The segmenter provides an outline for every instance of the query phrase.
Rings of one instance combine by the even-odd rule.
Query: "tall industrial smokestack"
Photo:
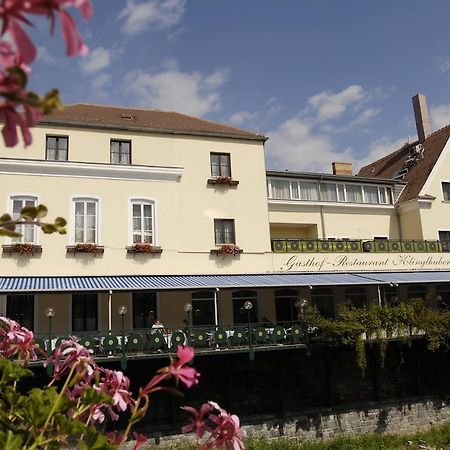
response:
[[[412,99],[416,125],[416,128],[419,142],[423,142],[431,133],[431,128],[428,110],[426,99],[425,95],[421,94],[416,94]]]

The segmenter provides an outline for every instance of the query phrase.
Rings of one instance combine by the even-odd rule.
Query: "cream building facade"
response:
[[[157,319],[169,330],[203,327],[228,330],[242,323],[268,324],[295,322],[305,302],[312,302],[326,315],[333,315],[339,302],[349,302],[359,307],[397,297],[426,296],[434,307],[445,304],[450,293],[450,225],[447,219],[450,206],[449,127],[427,135],[352,175],[349,164],[335,163],[331,174],[266,171],[264,165],[264,135],[174,113],[90,105],[71,105],[45,119],[33,132],[33,144],[28,148],[0,149],[1,194],[5,211],[16,214],[27,204],[46,204],[50,216],[60,215],[68,219],[68,235],[46,235],[31,227],[22,229],[23,237],[18,240],[3,239],[0,287],[2,312],[23,322],[38,333],[70,334],[109,335],[125,327],[129,333],[151,329]],[[126,306],[126,314],[119,315],[119,306]],[[250,300],[252,307],[247,311],[243,305]],[[48,307],[56,314],[49,318]]]

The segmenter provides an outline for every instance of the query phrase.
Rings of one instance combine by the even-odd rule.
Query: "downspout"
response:
[[[397,205],[395,205],[395,209],[397,220],[397,224],[398,230],[399,240],[403,240],[402,228],[401,223],[401,217],[399,211],[398,212],[399,206]]]
[[[325,217],[324,214],[324,207],[322,204],[320,207],[321,229],[322,227],[322,239],[326,239]],[[321,175],[319,181],[319,201],[321,201],[321,186],[323,178],[323,175]]]

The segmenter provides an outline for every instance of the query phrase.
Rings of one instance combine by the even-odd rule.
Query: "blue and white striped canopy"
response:
[[[284,274],[252,274],[230,275],[158,275],[136,276],[72,276],[38,277],[0,277],[0,293],[82,291],[110,291],[167,290],[217,288],[253,288],[276,287],[354,285],[405,283],[439,283],[450,282],[450,272],[439,271],[433,272],[372,272],[350,273],[306,273]]]

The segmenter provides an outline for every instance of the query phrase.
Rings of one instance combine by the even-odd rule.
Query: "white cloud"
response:
[[[329,91],[323,91],[309,98],[308,103],[315,111],[317,121],[322,122],[334,119],[338,119],[350,106],[362,101],[366,98],[367,94],[361,86],[356,85],[352,85],[339,92],[334,94]]]
[[[138,2],[131,0],[127,0],[126,6],[119,14],[118,18],[125,21],[122,27],[122,31],[126,34],[131,35],[147,30],[151,27],[160,28],[168,28],[179,23],[185,11],[186,0],[149,0]]]
[[[288,168],[292,170],[300,170],[322,172],[330,172],[332,161],[346,161],[358,164],[358,158],[351,148],[340,149],[336,147],[336,141],[333,135],[346,132],[357,126],[367,126],[373,118],[380,113],[379,109],[371,107],[363,107],[374,95],[358,85],[352,85],[338,92],[323,91],[309,98],[306,107],[297,115],[287,120],[274,130],[266,132],[270,138],[267,144],[267,152],[268,166],[281,169]],[[375,148],[371,156],[375,155]]]
[[[38,49],[37,60],[48,64],[52,64],[56,63],[56,58],[53,57],[46,47],[38,46],[37,51]]]
[[[444,73],[450,71],[450,58],[445,58],[441,57],[437,59],[439,69]]]
[[[433,126],[431,129],[436,130],[450,124],[450,104],[442,105],[432,106],[430,110],[431,121]]]
[[[256,120],[260,115],[259,111],[252,112],[246,111],[240,111],[236,113],[235,113],[229,117],[228,121],[232,124],[236,126],[241,126],[246,123],[249,122]]]
[[[227,82],[226,70],[222,69],[210,74],[203,74],[198,72],[190,73],[182,72],[176,69],[153,73],[148,73],[140,71],[129,74],[125,79],[125,90],[139,106],[156,108],[177,111],[198,116],[202,116],[220,108],[220,94],[219,89]]]
[[[88,56],[81,61],[81,67],[83,71],[88,74],[93,74],[99,72],[104,69],[108,67],[111,63],[112,59],[112,51],[103,47],[98,47],[90,52]]]

